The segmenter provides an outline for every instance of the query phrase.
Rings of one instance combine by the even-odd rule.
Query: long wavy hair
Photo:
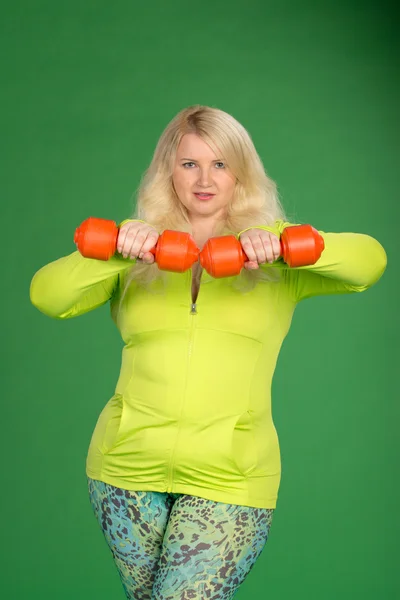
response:
[[[193,233],[187,210],[176,194],[172,178],[178,147],[182,137],[189,133],[195,133],[211,147],[217,155],[221,155],[230,170],[236,178],[236,184],[233,196],[227,208],[226,220],[218,225],[214,235],[237,234],[248,227],[260,225],[273,225],[276,220],[288,220],[281,204],[275,182],[268,176],[247,130],[231,115],[219,109],[201,105],[194,105],[181,110],[170,122],[161,135],[155,149],[150,165],[144,173],[137,191],[136,209],[130,218],[142,220],[151,225],[161,234],[166,229],[182,231]],[[120,305],[130,284],[134,280],[148,288],[157,279],[165,280],[166,272],[159,270],[156,263],[149,265],[138,262],[124,272],[123,292],[121,296]],[[234,278],[233,284],[235,288],[244,292],[252,289],[259,280],[279,280],[279,269],[260,269],[252,270],[242,269],[241,274]]]

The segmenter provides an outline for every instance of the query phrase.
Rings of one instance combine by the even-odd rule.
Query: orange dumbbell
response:
[[[106,261],[115,254],[116,250],[119,231],[117,224],[113,221],[99,218],[89,217],[75,230],[74,241],[80,253],[87,258],[93,258]],[[176,272],[183,272],[189,269],[199,259],[199,249],[190,234],[166,229],[159,237],[156,246],[149,251],[154,255],[159,269]]]
[[[238,275],[247,261],[249,260],[242,248],[241,244],[234,235],[210,238],[207,242],[200,253],[200,263],[209,274],[216,278]],[[281,248],[281,254],[285,263],[290,267],[296,267],[314,264],[320,257],[324,248],[324,241],[321,235],[310,224],[290,226],[285,228],[280,238]]]

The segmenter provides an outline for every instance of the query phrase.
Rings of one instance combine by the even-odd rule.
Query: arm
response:
[[[386,268],[387,262],[387,255],[382,245],[374,238],[366,234],[354,233],[327,233],[319,231],[325,242],[325,248],[317,262],[313,265],[291,268],[286,265],[281,258],[271,265],[267,263],[259,265],[263,268],[275,267],[283,269],[283,274],[291,296],[297,302],[307,298],[319,295],[341,294],[365,291],[379,280]],[[281,221],[276,221],[273,227],[263,226],[258,227],[273,233],[279,237],[285,228],[294,224]]]
[[[33,305],[46,315],[58,319],[66,319],[81,315],[94,309],[106,303],[112,296],[118,284],[119,273],[131,267],[137,260],[125,259],[117,253],[107,261],[86,258],[76,251],[44,266],[35,273],[30,285],[30,299]],[[128,221],[123,221],[121,225]]]

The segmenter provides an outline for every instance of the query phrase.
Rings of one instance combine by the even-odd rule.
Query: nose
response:
[[[212,186],[212,180],[210,170],[205,167],[200,169],[199,179],[198,182],[200,186],[206,188],[206,187],[210,187],[211,184]]]

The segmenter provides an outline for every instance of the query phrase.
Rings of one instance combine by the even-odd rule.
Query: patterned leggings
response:
[[[124,490],[88,477],[88,485],[90,501],[113,557],[127,598],[137,600],[231,600],[250,571],[268,539],[274,509],[263,509],[217,502],[195,496],[177,493],[167,493]]]

